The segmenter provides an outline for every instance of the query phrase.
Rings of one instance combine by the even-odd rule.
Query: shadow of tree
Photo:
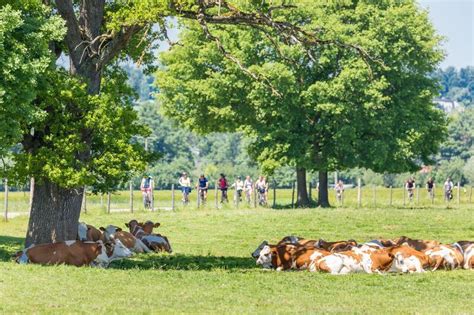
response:
[[[0,234],[0,261],[8,261],[12,260],[12,255],[23,248],[24,240],[25,239],[20,237],[2,236]]]
[[[212,256],[175,254],[171,255],[163,254],[143,254],[132,258],[114,262],[108,267],[115,269],[137,269],[178,270],[210,270],[217,269],[234,270],[253,269],[258,267],[252,258],[227,256]]]

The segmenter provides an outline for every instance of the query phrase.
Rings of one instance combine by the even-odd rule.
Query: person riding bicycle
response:
[[[179,185],[180,185],[183,197],[182,200],[185,204],[189,203],[189,195],[191,191],[191,182],[186,172],[183,172],[181,177],[179,179]]]
[[[232,184],[231,188],[235,188],[236,190],[236,194],[234,197],[234,201],[237,201],[237,197],[240,203],[241,201],[242,203],[242,192],[244,188],[244,183],[241,179],[241,176],[238,176],[234,184]]]
[[[432,177],[431,177],[427,180],[426,185],[426,187],[430,197],[433,197],[434,195],[435,182],[434,181]]]
[[[151,203],[153,184],[152,177],[148,175],[144,175],[141,182],[140,189],[142,192],[143,201],[144,205],[144,208],[147,209],[151,207]]]
[[[405,187],[408,193],[409,198],[410,200],[413,199],[414,192],[415,186],[415,180],[413,178],[409,178],[406,182],[406,183]]]
[[[244,182],[244,189],[246,196],[247,203],[250,204],[251,200],[251,196],[253,189],[253,181],[252,181],[250,176],[246,176],[246,178]]]
[[[224,174],[221,173],[220,175],[220,179],[218,181],[218,187],[221,191],[221,203],[225,202],[224,201],[228,202],[227,192],[228,188],[228,183],[226,178]]]
[[[446,201],[450,201],[453,197],[452,191],[454,187],[454,186],[453,182],[452,182],[450,177],[448,177],[444,184],[445,199]]]
[[[196,185],[196,189],[197,188],[202,202],[205,203],[205,202],[207,198],[207,193],[209,185],[208,181],[204,174],[201,174],[198,180],[198,184]]]
[[[258,180],[256,181],[255,186],[256,189],[259,195],[259,204],[262,205],[266,204],[267,200],[266,201],[267,184],[264,176],[260,176]]]

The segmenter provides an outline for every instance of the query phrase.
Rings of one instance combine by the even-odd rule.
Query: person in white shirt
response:
[[[244,189],[246,196],[247,203],[250,204],[251,200],[251,197],[253,189],[253,182],[250,176],[246,176],[246,178],[244,182]]]
[[[242,200],[242,192],[244,188],[244,182],[242,181],[240,176],[238,176],[234,184],[232,184],[231,188],[235,188],[236,189],[236,193],[234,196],[234,201],[237,201],[237,198],[239,198],[239,202],[243,201]]]
[[[446,201],[450,201],[453,197],[452,192],[452,190],[454,186],[453,182],[452,182],[450,177],[448,177],[444,184],[445,199]]]
[[[264,176],[260,176],[258,180],[256,181],[255,186],[255,190],[256,188],[258,195],[259,193],[259,203],[260,205],[264,205],[267,203],[266,196],[267,188],[267,184]]]
[[[191,182],[186,172],[183,172],[181,177],[179,179],[179,185],[180,185],[183,197],[182,201],[186,204],[189,203],[189,195],[191,191]]]

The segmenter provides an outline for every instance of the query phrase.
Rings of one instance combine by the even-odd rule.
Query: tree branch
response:
[[[75,49],[82,41],[81,34],[78,21],[75,14],[72,2],[71,0],[56,0],[56,6],[58,11],[61,16],[66,22],[67,29],[66,38],[66,43],[68,47],[69,54],[73,65],[75,69],[79,68],[80,64],[81,56],[81,52]]]

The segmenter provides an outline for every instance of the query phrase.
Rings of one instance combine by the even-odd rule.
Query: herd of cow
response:
[[[136,253],[160,252],[164,251],[171,253],[172,249],[167,237],[153,232],[153,229],[158,227],[161,223],[155,223],[151,221],[139,222],[136,219],[124,224],[130,231],[124,231],[119,227],[111,225],[97,229],[94,226],[79,222],[77,239],[49,244],[33,245],[15,254],[17,263],[60,264],[65,264],[79,266],[87,265],[101,267],[106,267],[113,261],[129,257]]]
[[[287,236],[275,245],[271,245],[266,241],[262,242],[252,254],[257,264],[267,269],[274,269],[278,271],[287,270],[307,270],[311,272],[319,271],[334,274],[344,274],[360,272],[381,274],[385,272],[410,273],[417,273],[424,272],[428,269],[434,271],[440,268],[451,270],[457,268],[474,269],[474,241],[461,241],[451,244],[442,244],[438,241],[413,239],[403,236],[396,239],[379,239],[360,244],[353,240],[330,242],[322,240],[309,240],[294,236]]]

